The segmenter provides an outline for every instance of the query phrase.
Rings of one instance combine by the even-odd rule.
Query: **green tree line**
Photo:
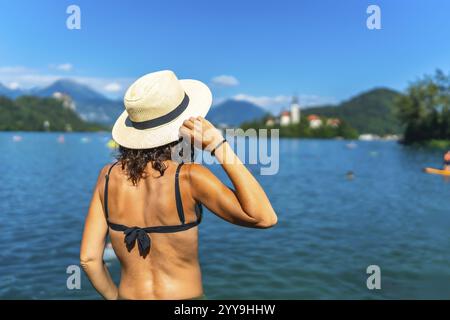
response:
[[[432,141],[445,140],[450,140],[450,76],[438,69],[433,76],[427,75],[409,85],[406,94],[400,96],[396,98],[397,115],[404,127],[404,136],[403,140],[404,144],[424,143]]]
[[[326,124],[326,118],[321,118],[323,124],[318,128],[311,128],[308,119],[305,117],[301,117],[300,123],[281,126],[279,124],[272,126],[266,126],[266,121],[270,115],[268,115],[261,120],[243,123],[240,127],[245,130],[252,128],[257,130],[260,129],[278,129],[281,137],[296,138],[294,137],[311,138],[326,139],[340,137],[346,139],[356,139],[359,135],[357,131],[349,125],[345,121],[341,120],[340,125],[336,127],[330,126]]]
[[[69,130],[78,131],[93,131],[106,130],[107,128],[97,124],[83,121],[73,110],[64,107],[62,101],[52,98],[40,98],[32,96],[23,96],[13,100],[0,96],[0,131],[65,131]]]

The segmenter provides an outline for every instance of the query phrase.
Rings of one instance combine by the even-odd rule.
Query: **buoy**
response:
[[[108,148],[113,149],[119,148],[118,147],[118,145],[114,140],[110,139],[107,144],[106,144]]]

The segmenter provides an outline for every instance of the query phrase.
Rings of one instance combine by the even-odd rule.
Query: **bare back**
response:
[[[123,299],[187,299],[201,296],[203,292],[201,277],[201,272],[198,259],[198,228],[194,227],[187,230],[171,233],[149,233],[151,244],[149,252],[144,258],[140,253],[136,244],[130,253],[124,243],[125,233],[110,229],[110,236],[113,248],[121,264],[121,279],[119,289],[119,297]],[[175,198],[175,175],[178,164],[172,161],[166,161],[167,169],[162,176],[148,164],[146,169],[147,175],[145,179],[141,179],[137,186],[133,186],[119,164],[114,167],[109,175],[108,194],[108,214],[109,222],[142,228],[154,226],[180,225]],[[195,207],[195,201],[192,196],[187,175],[188,168],[179,171],[179,183],[183,209],[187,224],[196,220]],[[101,196],[102,203],[105,208],[104,196]],[[105,194],[103,189],[100,194]]]

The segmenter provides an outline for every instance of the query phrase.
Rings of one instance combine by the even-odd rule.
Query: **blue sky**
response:
[[[231,97],[252,101],[264,106],[283,107],[295,92],[304,106],[344,100],[362,91],[381,86],[403,90],[409,82],[426,73],[432,73],[437,68],[450,71],[450,1],[442,0],[356,0],[336,1],[313,0],[307,1],[255,0],[128,1],[114,0],[30,1],[17,0],[0,2],[0,82],[11,87],[43,86],[58,78],[72,78],[90,85],[108,96],[119,97],[133,80],[146,73],[163,69],[173,69],[180,78],[197,78],[211,86],[216,102]],[[381,7],[381,30],[369,30],[366,26],[367,8],[371,3]],[[81,8],[81,30],[66,29],[67,8],[72,3]]]

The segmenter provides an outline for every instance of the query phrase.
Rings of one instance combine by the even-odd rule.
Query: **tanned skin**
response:
[[[124,243],[124,233],[108,229],[105,217],[103,196],[105,177],[110,164],[100,171],[87,215],[80,251],[80,262],[95,289],[106,299],[188,299],[198,297],[203,294],[201,271],[198,256],[198,227],[175,233],[149,234],[152,243],[150,253],[144,258],[140,255],[136,245],[129,253]],[[235,190],[228,188],[207,168],[199,164],[185,164],[180,171],[180,186],[186,222],[190,222],[196,219],[194,208],[195,202],[200,202],[212,212],[221,218],[233,224],[254,228],[269,228],[277,223],[277,217],[266,194],[258,182],[242,163],[228,144],[224,143],[215,150],[215,156],[232,182]],[[146,170],[148,177],[140,180],[137,186],[133,186],[119,164],[113,168],[110,175],[108,208],[110,221],[119,224],[142,227],[164,225],[175,225],[180,224],[176,209],[174,180],[177,163],[170,160],[166,162],[167,168],[163,176],[148,164]],[[180,129],[180,135],[190,140],[209,152],[223,140],[221,133],[208,121],[200,117],[187,119]],[[121,278],[119,288],[115,285],[103,260],[103,254],[108,230],[112,245],[121,265]]]

